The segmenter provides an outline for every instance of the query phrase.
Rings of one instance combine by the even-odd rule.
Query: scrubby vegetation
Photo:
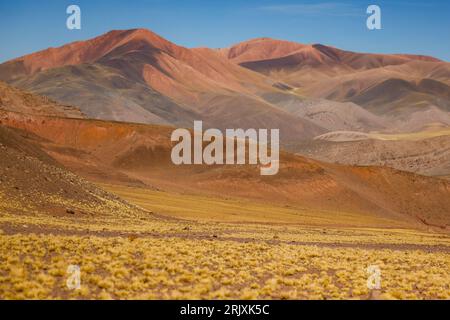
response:
[[[432,299],[450,299],[449,254],[441,252],[428,253],[421,251],[368,250],[360,248],[329,248],[318,246],[302,246],[284,243],[274,244],[253,241],[247,242],[170,238],[161,239],[153,238],[35,235],[25,235],[1,236],[0,297],[10,299],[85,298],[112,299],[167,299],[171,298],[200,299],[338,299],[347,298],[364,299],[368,297],[366,269],[368,265],[378,265],[382,271],[382,293],[380,298],[413,299],[417,298]],[[81,289],[69,290],[66,286],[68,264],[80,265],[81,269]]]
[[[450,299],[450,237],[444,234],[397,229],[311,227],[292,225],[198,222],[174,219],[139,210],[133,213],[129,206],[106,202],[104,206],[89,208],[93,213],[88,215],[70,214],[63,216],[52,216],[34,211],[19,215],[12,209],[3,205],[0,217],[0,299],[241,299],[366,299],[374,296],[367,287],[367,267],[374,264],[381,269],[381,289],[375,297],[381,299]],[[66,272],[69,265],[79,265],[81,270],[81,288],[70,290],[65,283],[71,275]],[[102,214],[102,210],[110,212],[118,210],[117,215]]]

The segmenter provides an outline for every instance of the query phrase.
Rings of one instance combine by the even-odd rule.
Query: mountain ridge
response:
[[[399,121],[405,121],[404,128],[428,125],[420,122],[418,112],[427,114],[426,121],[438,122],[442,112],[447,112],[450,105],[448,86],[450,82],[450,64],[428,56],[402,54],[390,55],[357,53],[319,44],[304,44],[267,38],[253,39],[224,49],[190,48],[179,46],[146,29],[114,30],[89,40],[76,42],[21,57],[0,65],[0,79],[20,88],[52,98],[61,103],[75,105],[90,118],[141,123],[191,126],[194,120],[203,120],[206,127],[282,128],[282,140],[310,139],[328,131],[382,128]],[[361,123],[343,123],[344,113],[363,114],[359,107],[387,120],[380,119],[361,128]],[[402,96],[395,99],[389,96],[384,100],[380,92],[391,89],[392,78],[405,83]],[[317,102],[322,105],[315,108],[327,114],[311,121],[305,114],[305,107]],[[327,100],[328,107],[323,109],[322,100]],[[346,118],[351,122],[357,118]]]

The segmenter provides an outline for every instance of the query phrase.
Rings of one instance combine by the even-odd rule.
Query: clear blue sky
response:
[[[238,42],[258,37],[269,37],[295,41],[303,43],[320,43],[335,46],[344,49],[363,52],[427,54],[450,62],[450,1],[436,0],[421,1],[417,0],[364,1],[330,0],[317,1],[285,0],[221,0],[126,0],[16,0],[12,1],[0,0],[0,62],[49,47],[59,46],[73,41],[91,38],[113,29],[147,28],[178,44],[190,47],[206,46],[211,47],[225,47]],[[376,4],[381,7],[383,30],[370,32],[366,27],[366,9],[369,4]],[[82,31],[70,31],[66,29],[66,7],[71,4],[80,5],[82,12]]]

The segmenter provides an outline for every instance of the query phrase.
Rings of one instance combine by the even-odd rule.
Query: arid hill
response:
[[[88,218],[94,215],[101,216],[116,215],[117,217],[131,215],[139,211],[138,209],[121,200],[117,196],[104,191],[93,184],[67,170],[44,151],[41,145],[46,142],[40,137],[25,131],[0,125],[0,149],[1,153],[0,162],[0,210],[2,215],[11,214],[20,216],[42,214],[52,215],[57,217]]]
[[[30,131],[24,130],[9,124],[16,117],[21,118],[40,119],[40,126],[45,128],[48,121],[67,121],[83,119],[85,115],[77,108],[69,106],[61,105],[45,97],[19,90],[0,81],[0,209],[3,214],[16,214],[20,216],[26,214],[49,214],[60,217],[87,218],[93,215],[116,215],[119,208],[125,217],[139,212],[139,210],[73,173],[69,171],[44,148],[50,141]]]
[[[432,136],[433,132],[428,133],[428,138],[426,130],[421,138],[417,133],[418,139],[391,139],[391,140],[379,138],[375,135],[370,135],[354,132],[335,132],[320,136],[317,140],[290,146],[290,150],[311,158],[317,159],[321,161],[351,165],[372,166],[385,166],[429,176],[446,177],[450,177],[450,136],[448,132],[444,132],[440,135]]]
[[[439,122],[445,125],[450,125],[450,64],[428,56],[356,53],[318,44],[310,45],[264,38],[247,41],[228,48],[215,50],[206,48],[191,49],[179,46],[147,30],[136,29],[110,32],[90,40],[72,43],[58,48],[52,48],[12,60],[0,65],[0,79],[21,88],[50,97],[61,103],[78,106],[89,118],[151,124],[192,126],[193,120],[203,120],[208,127],[228,128],[233,127],[256,128],[261,126],[280,129],[283,142],[307,140],[325,132],[337,130],[380,131],[415,131],[430,123]]]
[[[376,54],[351,52],[332,47],[319,44],[308,45],[286,41],[267,38],[260,38],[240,43],[228,48],[218,50],[221,54],[236,63],[269,75],[276,74],[277,71],[283,71],[287,73],[298,71],[303,67],[310,67],[325,71],[324,67],[329,67],[330,70],[329,75],[346,71],[351,72],[357,70],[366,70],[393,65],[401,65],[412,61],[431,62],[443,62],[435,58],[426,56],[410,55]]]
[[[85,116],[78,108],[71,106],[65,106],[57,103],[46,97],[32,94],[31,93],[20,90],[0,81],[0,110],[16,112],[34,115],[55,116],[71,118],[85,118]]]
[[[299,206],[309,211],[325,210],[336,212],[337,222],[340,214],[347,212],[357,213],[367,217],[375,216],[379,218],[392,219],[416,226],[423,225],[444,227],[449,224],[450,192],[450,182],[402,172],[387,168],[367,167],[356,167],[327,164],[282,152],[279,175],[271,177],[262,177],[257,166],[189,166],[175,167],[170,160],[171,143],[169,137],[173,128],[166,127],[87,120],[49,118],[9,113],[4,113],[1,120],[4,124],[29,132],[43,139],[40,145],[52,157],[76,173],[93,180],[143,186],[150,188],[224,197],[228,196],[272,203]]]
[[[430,122],[440,122],[449,125],[448,113],[450,109],[450,64],[431,57],[412,55],[392,55],[357,53],[317,44],[305,45],[285,41],[263,38],[244,42],[220,51],[223,56],[240,65],[287,84],[299,94],[309,97],[321,98],[342,102],[352,102],[377,115],[387,116],[392,120],[401,120],[401,125],[394,126],[401,131],[415,130]]]
[[[450,189],[447,181],[399,171],[385,167],[361,167],[325,163],[282,152],[280,173],[273,177],[261,177],[257,166],[198,166],[176,167],[170,161],[171,142],[169,138],[174,126],[191,126],[193,120],[204,120],[206,125],[223,129],[229,127],[280,128],[283,141],[297,143],[317,137],[331,136],[339,130],[346,130],[358,136],[371,136],[374,132],[419,128],[431,122],[446,126],[447,64],[428,57],[396,55],[363,55],[317,45],[308,46],[265,39],[250,42],[233,50],[189,49],[178,46],[146,30],[114,31],[94,39],[36,53],[0,65],[0,77],[10,83],[78,106],[87,117],[104,120],[78,119],[69,112],[82,113],[2,84],[2,109],[0,113],[0,125],[27,132],[27,149],[47,156],[80,176],[97,181],[224,197],[233,197],[300,207],[306,210],[325,210],[339,214],[350,212],[418,226],[445,227],[449,225]],[[440,144],[432,143],[425,146],[431,165],[415,171],[419,173],[445,171],[445,154],[432,148],[440,148]],[[260,61],[283,59],[288,62],[275,71],[247,70],[252,59],[266,59]],[[381,163],[376,159],[393,147],[382,144],[375,156],[348,164],[386,164],[405,169],[396,162]],[[407,157],[414,146],[394,146],[398,158]],[[288,79],[297,75],[315,76],[304,86]],[[359,149],[343,148],[350,156],[354,151],[369,156],[366,145]],[[334,95],[332,88],[349,90],[352,94]],[[398,80],[392,79],[391,72],[410,77]],[[337,144],[327,150],[333,154],[340,154],[334,149]],[[361,98],[360,105],[347,97]],[[422,100],[414,104],[411,98],[417,96]],[[114,122],[105,120],[120,120],[139,123]],[[270,45],[257,49],[268,41]],[[336,159],[319,158],[332,162]],[[353,85],[361,91],[352,91]],[[324,95],[330,99],[317,98]]]
[[[214,50],[206,49],[188,49],[174,44],[147,30],[137,29],[124,31],[113,31],[91,40],[73,43],[59,48],[53,48],[13,60],[0,65],[0,79],[24,89],[51,97],[58,101],[76,105],[91,118],[142,123],[169,124],[180,126],[192,126],[193,119],[206,121],[205,125],[219,128],[242,126],[254,128],[261,126],[275,128],[282,128],[284,139],[301,137],[310,138],[326,130],[307,120],[288,113],[260,97],[272,93],[295,97],[274,81],[260,74],[234,64]]]

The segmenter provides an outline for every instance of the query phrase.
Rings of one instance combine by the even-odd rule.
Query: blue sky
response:
[[[1,0],[0,5],[0,62],[50,47],[59,46],[73,41],[88,39],[113,29],[147,28],[180,45],[191,47],[206,46],[215,48],[228,46],[235,43],[257,37],[269,37],[295,41],[303,43],[322,43],[344,49],[363,52],[427,54],[450,62],[450,1],[434,0],[421,1],[417,0],[366,1],[326,0],[322,1],[266,0],[208,0],[120,0],[23,0],[5,1]],[[82,31],[69,31],[66,27],[66,7],[71,4],[78,4],[82,11]],[[366,28],[366,10],[369,4],[378,4],[382,10],[382,30],[370,31]]]

